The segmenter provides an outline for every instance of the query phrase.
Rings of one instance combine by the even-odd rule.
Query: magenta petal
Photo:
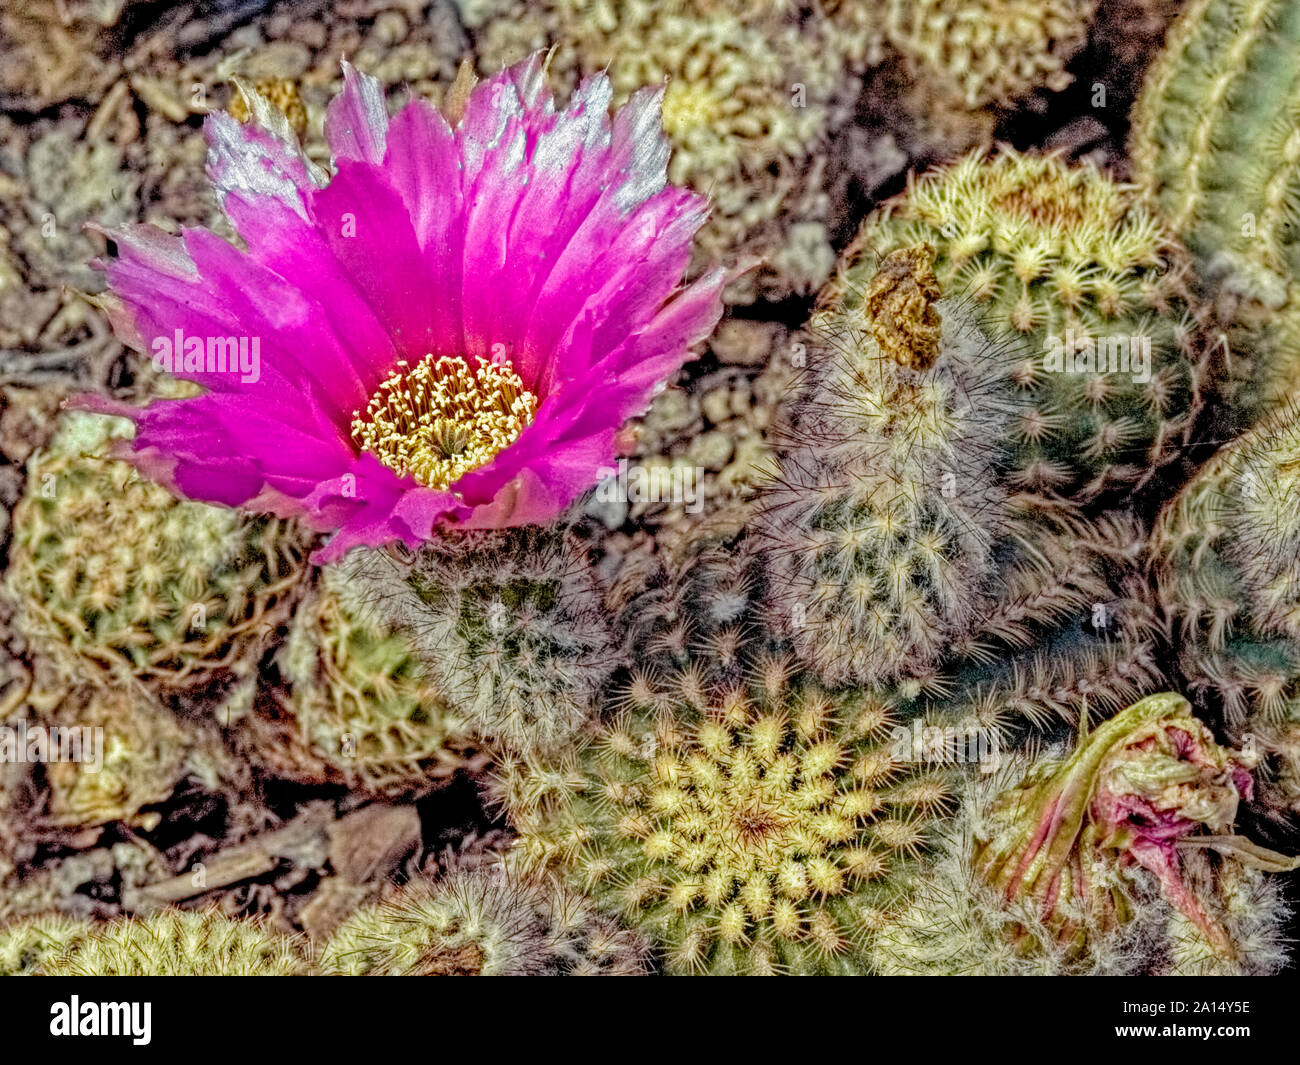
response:
[[[324,132],[336,162],[346,160],[379,164],[384,156],[388,122],[382,85],[374,77],[360,73],[345,59],[342,63],[344,86],[340,95],[329,104],[324,125]]]
[[[384,166],[407,208],[421,256],[423,276],[437,286],[436,313],[430,340],[431,353],[459,355],[464,347],[461,308],[462,301],[464,230],[461,163],[453,132],[441,114],[424,100],[416,100],[407,105],[394,120]]]
[[[319,485],[317,491],[306,503],[314,513],[332,516],[338,533],[313,556],[318,565],[335,561],[356,546],[375,546],[397,541],[413,547],[433,536],[436,525],[449,513],[465,514],[467,510],[452,494],[416,486],[400,478],[369,455],[362,455],[340,476]]]
[[[224,111],[212,111],[204,121],[204,130],[209,146],[208,173],[223,207],[228,194],[237,193],[256,202],[268,199],[279,202],[300,214],[305,214],[304,193],[313,183],[300,150],[284,143],[267,131],[251,124],[242,124]]]
[[[345,272],[353,279],[385,326],[398,356],[414,363],[433,351],[438,316],[436,279],[427,276],[406,205],[383,171],[368,164],[343,162],[331,186],[314,194],[311,213],[318,232]]]
[[[350,272],[334,256],[317,227],[281,209],[264,208],[259,211],[233,197],[228,202],[234,216],[262,222],[259,231],[249,241],[250,256],[280,277],[293,277],[300,290],[313,301],[319,323],[328,325],[347,364],[328,369],[322,365],[322,352],[307,352],[312,371],[346,378],[354,390],[353,408],[360,407],[400,357],[388,330]]]

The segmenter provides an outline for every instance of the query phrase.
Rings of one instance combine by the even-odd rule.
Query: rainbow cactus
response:
[[[318,584],[296,610],[288,636],[276,659],[288,690],[278,694],[276,715],[254,710],[245,720],[257,758],[284,775],[312,782],[338,779],[355,788],[375,795],[426,790],[461,769],[482,764],[483,758],[474,753],[467,725],[430,680],[428,668],[416,657],[409,633],[383,625],[364,604],[349,601],[350,584],[342,570],[329,567],[320,573]]]
[[[1243,835],[1300,809],[1300,409],[1285,403],[1300,346],[1298,0],[1188,0],[1134,116],[1134,185],[1120,160],[1073,166],[1115,123],[1057,122],[1074,67],[1132,71],[1167,0],[456,0],[364,15],[327,13],[324,49],[281,11],[249,16],[275,55],[257,73],[216,45],[186,63],[235,86],[204,122],[219,229],[106,228],[102,309],[126,353],[60,416],[21,418],[11,384],[0,390],[0,445],[19,462],[2,604],[0,723],[104,729],[103,759],[7,759],[0,734],[0,973],[394,975],[1268,974],[1285,964],[1283,881],[1300,863]],[[704,478],[691,506],[590,495],[620,456]],[[158,908],[201,887],[175,871],[197,854],[222,868],[217,909]],[[349,41],[365,42],[322,117],[319,63]],[[132,115],[114,91],[85,132],[86,148]],[[227,373],[232,332],[258,337],[258,372]],[[20,131],[33,190],[49,115]],[[165,104],[148,59],[119,89]],[[406,68],[429,98],[391,107],[386,90]],[[437,26],[454,45],[425,65],[415,53]],[[990,146],[996,128],[1061,155]],[[53,320],[31,345],[86,322],[68,308]],[[282,832],[258,829],[306,801]]]
[[[653,683],[633,682],[623,693],[621,715],[595,726],[576,764],[506,763],[499,787],[520,836],[513,857],[526,868],[556,867],[573,885],[648,937],[662,953],[668,973],[853,973],[866,971],[863,944],[888,904],[900,872],[924,852],[932,820],[946,808],[949,792],[943,769],[919,769],[903,760],[894,717],[864,693],[833,694],[793,676],[788,662],[766,658],[753,666],[747,684],[713,689],[686,670]]]
[[[828,682],[852,678],[869,684],[931,665],[995,603],[998,545],[1012,534],[1013,512],[1001,473],[998,441],[1006,437],[1015,416],[1006,387],[1011,366],[1004,350],[988,342],[957,305],[943,301],[933,270],[933,247],[921,245],[890,254],[856,299],[820,312],[812,325],[827,349],[785,433],[790,442],[766,498],[764,527],[773,544],[775,612],[805,659],[816,658]]]
[[[1300,422],[1293,407],[1286,406],[1215,455],[1161,514],[1153,539],[1159,597],[1173,628],[1181,669],[1193,693],[1207,709],[1221,712],[1235,737],[1244,744],[1249,737],[1278,759],[1277,796],[1282,805],[1300,809],[1300,763],[1295,743],[1300,736],[1300,490]]]
[[[5,590],[17,607],[17,626],[39,652],[59,664],[69,680],[84,678],[109,686],[141,683],[159,694],[196,689],[215,679],[249,676],[259,651],[289,611],[305,565],[306,539],[290,524],[274,519],[249,517],[232,510],[177,499],[165,489],[140,477],[130,465],[107,456],[111,442],[129,435],[128,422],[75,412],[68,415],[51,444],[29,461],[27,493],[14,509],[14,535]]]
[[[1244,328],[1228,334],[1235,353],[1258,359],[1255,384],[1267,404],[1293,393],[1300,342],[1300,240],[1297,236],[1297,204],[1300,198],[1300,79],[1296,79],[1294,57],[1300,46],[1300,8],[1290,0],[1192,0],[1170,30],[1165,49],[1150,72],[1133,116],[1132,156],[1138,178],[1175,231],[1197,257],[1202,280],[1216,296],[1222,315]],[[1247,392],[1243,406],[1258,398]]]
[[[991,105],[1013,105],[1037,87],[1059,92],[1073,80],[1064,67],[1085,43],[1096,0],[885,0],[882,20],[886,40],[971,109]],[[873,7],[847,2],[839,8]]]
[[[926,685],[960,691],[978,687],[1034,717],[1045,706],[1069,707],[1069,680],[1079,680],[1079,692],[1117,710],[1139,681],[1154,679],[1154,619],[1142,605],[1138,558],[1144,537],[1126,518],[1087,519],[1070,503],[1018,490],[1015,449],[1032,404],[1015,386],[1016,348],[1008,342],[992,343],[971,321],[971,303],[944,298],[932,265],[934,249],[923,244],[890,252],[873,276],[857,287],[841,282],[812,324],[818,343],[807,390],[789,413],[779,468],[765,492],[761,532],[769,561],[766,592],[769,625],[788,639],[805,664],[830,684],[900,682],[916,696]],[[1018,657],[1039,643],[1053,646],[1051,667],[1036,653]]]
[[[561,528],[524,527],[520,529],[449,536],[425,545],[408,567],[384,555],[360,553],[347,563],[351,597],[382,620],[407,632],[435,687],[476,734],[518,751],[540,750],[564,743],[596,712],[601,686],[617,666],[615,647],[594,574],[581,543]]]
[[[1005,147],[989,159],[979,152],[917,180],[863,224],[827,300],[851,308],[884,255],[925,242],[937,248],[936,273],[942,291],[970,300],[988,336],[1017,341],[1017,361],[1011,372],[1011,392],[1019,406],[1011,433],[1016,445],[1010,483],[1035,492],[1052,492],[1085,501],[1138,488],[1179,455],[1203,400],[1205,367],[1211,353],[1204,340],[1205,314],[1189,293],[1187,256],[1132,189],[1087,166],[1069,167],[1057,157],[1026,155]]]
[[[215,910],[198,912],[165,910],[145,918],[124,918],[100,924],[67,938],[60,949],[46,954],[34,967],[41,975],[116,976],[192,976],[305,975],[309,965],[297,939],[266,929],[254,921],[228,917]]]
[[[339,927],[324,947],[317,968],[326,975],[455,975],[510,976],[545,975],[640,975],[647,970],[647,947],[639,935],[620,928],[614,920],[595,911],[588,901],[552,882],[510,874],[497,866],[468,871],[454,871],[442,881],[410,884],[392,899],[361,908]]]

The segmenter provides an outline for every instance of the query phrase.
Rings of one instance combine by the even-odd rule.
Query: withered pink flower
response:
[[[390,121],[379,83],[344,64],[345,88],[328,110],[325,129],[335,166],[332,178],[306,160],[284,126],[278,133],[216,112],[207,119],[210,176],[247,253],[201,228],[173,237],[146,225],[109,232],[119,254],[105,264],[114,327],[125,342],[207,390],[195,398],[156,401],[142,410],[92,396],[83,405],[135,419],[138,433],[122,454],[143,472],[196,499],[297,517],[320,531],[338,530],[317,558],[328,562],[355,545],[419,544],[445,526],[488,528],[547,522],[596,481],[600,467],[610,465],[620,425],[646,408],[654,392],[717,323],[725,275],[715,269],[683,289],[680,282],[707,205],[697,195],[667,184],[668,147],[660,123],[660,90],[642,90],[610,119],[611,84],[601,75],[585,80],[566,109],[556,110],[538,55],[473,88],[455,125],[426,101],[412,100]]]
[[[1096,866],[1108,857],[1120,867],[1136,864],[1153,874],[1164,897],[1199,928],[1213,948],[1227,958],[1234,946],[1187,883],[1180,848],[1209,845],[1259,868],[1294,869],[1297,862],[1230,833],[1241,802],[1252,798],[1251,757],[1220,746],[1183,696],[1167,692],[1148,696],[1095,727],[1063,761],[1044,763],[1043,770],[1000,797],[993,810],[990,839],[978,847],[975,871],[1009,901],[1032,901],[1044,922],[1058,926],[1064,939],[1079,933],[1074,914],[1087,913],[1101,925],[1118,917],[1110,885],[1092,880]]]

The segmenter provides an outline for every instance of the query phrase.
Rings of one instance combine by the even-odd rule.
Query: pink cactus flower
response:
[[[206,391],[193,398],[157,401],[142,409],[88,396],[80,405],[134,419],[138,433],[121,453],[143,472],[191,498],[299,518],[318,531],[337,530],[316,560],[334,560],[354,546],[428,541],[441,527],[492,528],[547,522],[557,516],[611,464],[618,433],[712,331],[721,313],[722,269],[680,286],[706,202],[666,182],[669,148],[660,125],[660,90],[642,90],[610,119],[611,84],[601,74],[584,81],[565,110],[556,110],[538,55],[472,88],[454,125],[427,101],[411,100],[390,121],[379,83],[344,64],[345,86],[328,111],[324,130],[335,162],[332,178],[305,158],[285,126],[242,125],[224,112],[208,116],[209,172],[226,213],[248,247],[245,253],[203,228],[172,237],[149,225],[109,232],[119,254],[105,263],[113,327],[125,342]]]

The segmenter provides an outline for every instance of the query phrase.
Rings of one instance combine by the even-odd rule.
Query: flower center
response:
[[[539,403],[535,394],[525,389],[521,378],[507,365],[485,362],[473,367],[461,357],[428,355],[413,368],[403,360],[373,394],[364,413],[355,410],[351,427],[353,442],[403,477],[410,476],[426,488],[445,489],[470,470],[482,466],[511,444],[533,420]]]

